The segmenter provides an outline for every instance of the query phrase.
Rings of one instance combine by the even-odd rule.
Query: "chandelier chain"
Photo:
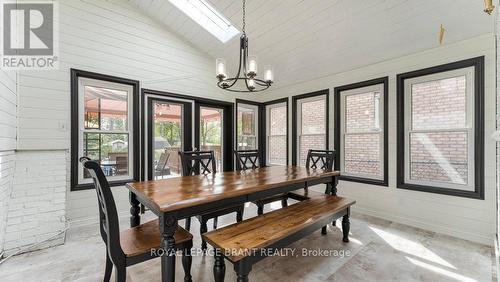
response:
[[[242,28],[243,34],[246,34],[245,30],[246,24],[246,19],[245,21],[246,13],[246,0],[243,0],[243,26]]]

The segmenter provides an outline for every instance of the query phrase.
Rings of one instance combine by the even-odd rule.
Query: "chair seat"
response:
[[[156,219],[132,228],[120,232],[120,243],[123,251],[127,257],[131,257],[145,253],[150,252],[151,249],[160,248],[161,240],[161,236],[158,219]],[[179,225],[174,235],[176,246],[187,241],[192,240],[193,235]]]

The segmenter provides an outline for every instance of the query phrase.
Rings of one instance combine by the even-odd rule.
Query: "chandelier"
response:
[[[264,69],[264,79],[257,78],[257,58],[254,56],[248,56],[248,38],[245,30],[246,24],[245,19],[246,13],[245,0],[243,0],[243,21],[242,34],[240,38],[239,63],[238,71],[235,77],[228,78],[226,71],[226,63],[224,59],[220,58],[216,59],[216,72],[218,81],[217,85],[224,90],[235,92],[257,92],[265,90],[269,88],[273,82],[273,70],[271,66],[266,66]]]

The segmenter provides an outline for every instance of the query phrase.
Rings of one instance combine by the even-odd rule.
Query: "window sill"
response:
[[[480,193],[480,191],[467,191],[454,189],[437,187],[433,186],[427,186],[414,184],[402,183],[398,183],[397,188],[399,189],[403,189],[423,192],[439,194],[453,196],[468,198],[482,200],[484,200],[484,194]]]
[[[382,180],[365,178],[350,176],[341,176],[340,175],[339,180],[346,181],[355,182],[373,185],[379,186],[383,186],[387,187],[388,185],[388,181],[386,180]]]

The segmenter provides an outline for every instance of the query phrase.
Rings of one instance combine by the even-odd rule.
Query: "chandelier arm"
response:
[[[257,85],[263,86],[267,86],[270,84],[260,79],[254,79],[254,80]]]
[[[234,86],[238,80],[238,77],[239,79],[241,73],[242,59],[242,49],[244,40],[243,39],[244,35],[242,35],[242,37],[240,39],[240,47],[239,58],[239,62],[238,71],[233,82],[225,88],[223,89],[227,89]],[[226,80],[227,82],[227,79]]]

